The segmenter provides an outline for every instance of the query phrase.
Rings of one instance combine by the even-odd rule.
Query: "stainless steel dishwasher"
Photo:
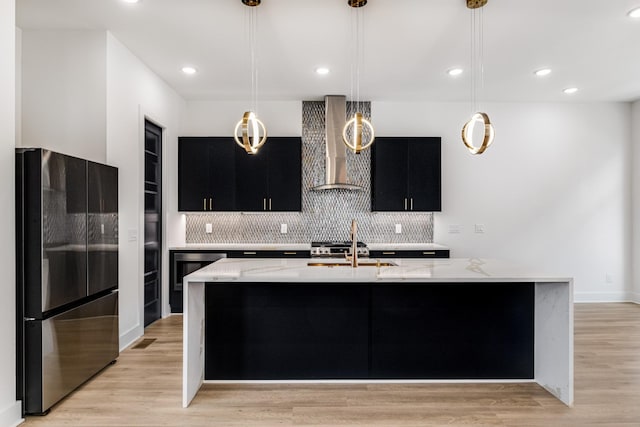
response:
[[[170,251],[171,273],[169,294],[169,301],[172,313],[183,313],[183,277],[216,261],[222,258],[226,258],[226,253],[204,252],[188,252]]]

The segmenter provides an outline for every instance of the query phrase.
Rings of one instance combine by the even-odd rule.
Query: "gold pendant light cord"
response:
[[[267,141],[267,132],[263,122],[257,118],[258,100],[258,64],[256,52],[257,50],[257,32],[258,28],[257,15],[257,7],[260,3],[260,0],[242,0],[243,4],[250,7],[245,12],[245,31],[248,35],[250,62],[250,78],[251,82],[250,109],[244,113],[243,117],[236,125],[234,132],[234,141],[249,154],[256,154],[260,148]]]
[[[471,49],[470,56],[471,78],[471,118],[463,127],[461,136],[464,144],[472,154],[481,154],[492,144],[495,135],[495,131],[489,117],[486,113],[480,111],[478,104],[478,91],[484,92],[484,39],[483,6],[488,2],[485,0],[467,0],[467,7],[471,9],[470,18],[470,43]],[[483,131],[484,129],[482,143],[478,146],[474,145],[473,141],[474,127],[481,124]]]
[[[355,1],[355,0],[348,3],[352,7],[351,18],[351,69],[350,90],[351,108],[353,115],[351,119],[347,121],[343,129],[342,138],[345,145],[353,152],[357,154],[371,146],[375,138],[375,132],[371,123],[363,117],[360,93],[360,80],[364,66],[364,19],[362,7],[366,4],[366,0]],[[363,142],[363,133],[369,136],[368,141]],[[354,86],[355,88],[355,98],[354,95]]]

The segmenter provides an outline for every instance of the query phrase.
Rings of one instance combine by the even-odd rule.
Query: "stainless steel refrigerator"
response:
[[[117,358],[119,352],[118,311],[118,173],[116,168],[43,149],[16,149],[16,203],[17,363],[17,399],[23,401],[24,414],[44,414],[60,400]]]

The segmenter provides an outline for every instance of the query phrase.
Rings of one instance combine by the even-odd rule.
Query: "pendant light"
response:
[[[234,141],[249,154],[256,154],[260,148],[267,141],[267,133],[266,128],[263,123],[258,119],[256,114],[257,106],[257,96],[258,76],[256,62],[256,44],[257,22],[257,8],[260,4],[262,0],[241,0],[243,4],[251,8],[249,12],[249,32],[251,71],[251,109],[243,114],[242,118],[236,125],[234,132]]]
[[[353,81],[355,78],[356,86],[356,111],[353,117],[347,121],[343,129],[342,138],[345,145],[353,152],[358,154],[372,145],[375,138],[375,131],[370,121],[364,118],[360,110],[360,71],[363,64],[363,11],[361,8],[367,4],[367,0],[348,0],[348,5],[353,8],[352,13],[352,92],[351,97],[353,103]]]
[[[477,111],[477,85],[483,86],[484,80],[483,55],[483,16],[482,7],[486,5],[489,0],[466,0],[467,6],[471,11],[471,100],[473,113],[471,119],[462,127],[462,141],[469,151],[473,154],[481,154],[492,144],[495,134],[494,128],[487,113]],[[479,146],[475,145],[473,140],[474,132],[476,126],[482,126],[483,134],[483,139]]]

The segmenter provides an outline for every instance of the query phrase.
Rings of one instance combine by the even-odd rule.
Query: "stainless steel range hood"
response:
[[[346,122],[346,96],[336,95],[325,96],[325,109],[326,163],[325,162],[326,174],[325,183],[310,189],[314,191],[341,189],[353,191],[363,191],[363,187],[353,184],[347,183],[347,174],[346,147],[342,141],[342,131]]]

